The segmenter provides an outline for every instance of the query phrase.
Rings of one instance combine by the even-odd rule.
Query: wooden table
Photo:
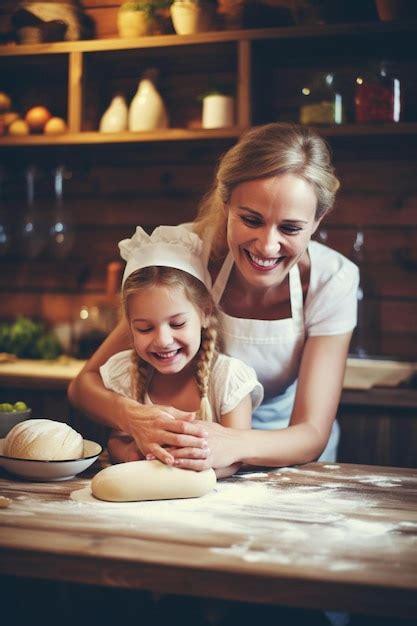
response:
[[[125,504],[76,502],[70,498],[71,491],[89,488],[89,479],[105,462],[103,458],[86,474],[70,481],[42,483],[25,482],[0,471],[0,494],[13,500],[8,508],[0,509],[0,574],[229,599],[399,617],[417,617],[417,470],[358,465],[314,464],[237,476],[219,483],[215,492],[199,499]]]

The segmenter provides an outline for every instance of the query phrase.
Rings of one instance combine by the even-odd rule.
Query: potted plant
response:
[[[117,14],[117,23],[119,36],[123,38],[129,38],[149,35],[153,33],[155,28],[156,22],[155,14],[158,4],[149,0],[144,0],[140,1],[132,1],[124,2],[120,7]]]
[[[170,6],[171,19],[176,33],[180,35],[185,35],[208,31],[212,28],[214,21],[217,3],[216,0],[174,0]]]

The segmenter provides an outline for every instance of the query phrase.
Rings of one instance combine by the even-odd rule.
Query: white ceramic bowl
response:
[[[4,438],[13,427],[17,424],[30,418],[32,410],[29,407],[26,411],[18,411],[6,412],[0,411],[0,437]]]
[[[83,457],[71,460],[48,461],[40,460],[19,459],[3,456],[4,439],[0,439],[0,466],[15,475],[34,481],[58,481],[71,479],[88,468],[96,460],[103,450],[102,446],[95,442],[90,440],[84,440],[84,448]]]

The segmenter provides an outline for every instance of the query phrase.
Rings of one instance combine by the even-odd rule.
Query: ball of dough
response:
[[[91,485],[92,494],[98,499],[116,502],[171,499],[198,497],[209,493],[214,487],[216,483],[216,473],[211,469],[199,472],[177,468],[164,464],[157,460],[151,461],[133,461],[108,467],[100,471],[93,479]]]
[[[47,419],[31,419],[22,422],[13,427],[6,436],[4,443],[3,455],[16,458],[47,461],[80,459],[83,454],[83,439],[81,435],[67,424]]]

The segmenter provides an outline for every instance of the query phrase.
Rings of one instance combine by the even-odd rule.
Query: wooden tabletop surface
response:
[[[70,493],[80,490],[88,495],[90,478],[106,462],[104,457],[81,477],[63,482],[34,483],[15,478],[0,469],[0,494],[12,500],[10,507],[0,509],[0,573],[12,575],[185,594],[331,610],[342,610],[388,616],[417,617],[417,470],[371,466],[310,463],[304,466],[247,474],[220,481],[212,494],[197,499],[118,504],[73,500]]]

